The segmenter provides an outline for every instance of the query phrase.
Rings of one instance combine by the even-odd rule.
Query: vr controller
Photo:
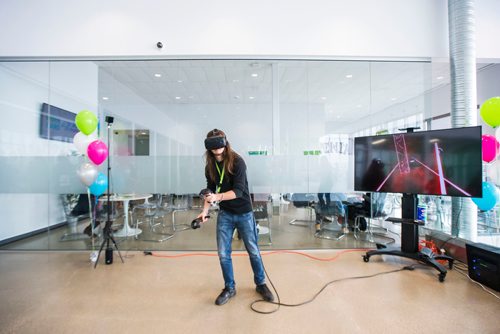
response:
[[[209,189],[202,189],[199,194],[200,197],[205,198],[205,196],[213,194],[213,192]],[[218,205],[218,202],[210,202],[211,206],[215,206],[214,207]]]
[[[200,217],[195,219],[191,222],[191,227],[192,229],[196,229],[201,227],[202,218]],[[211,217],[207,215],[206,217],[205,215],[205,218],[209,218]]]
[[[191,223],[191,228],[194,229],[200,228],[200,225],[202,221],[202,218],[201,217],[194,219]],[[213,194],[213,193],[210,189],[206,188],[200,191],[199,196],[203,198],[208,195]],[[211,202],[210,204],[213,206],[217,206],[217,202]],[[210,216],[208,215],[204,217],[206,218],[210,218]]]

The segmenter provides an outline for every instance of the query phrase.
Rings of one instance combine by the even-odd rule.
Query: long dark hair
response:
[[[226,138],[226,144],[225,149],[222,155],[223,159],[223,165],[225,169],[226,173],[233,174],[235,161],[239,156],[231,147],[230,143],[227,141],[226,134],[221,130],[215,129],[208,132],[206,138],[215,137],[222,137]],[[210,150],[206,150],[205,156],[206,158],[206,164],[205,169],[211,181],[215,183],[219,183],[219,175],[215,165],[216,161],[214,154]]]

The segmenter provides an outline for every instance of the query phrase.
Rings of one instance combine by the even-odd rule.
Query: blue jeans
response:
[[[244,214],[233,214],[227,211],[221,210],[218,215],[217,222],[217,240],[218,254],[221,267],[226,288],[234,289],[235,285],[232,260],[231,256],[232,248],[232,239],[235,228],[238,230],[243,241],[246,249],[249,255],[250,261],[254,274],[254,281],[256,285],[265,284],[265,278],[264,269],[258,245],[258,236],[253,212],[249,212]]]

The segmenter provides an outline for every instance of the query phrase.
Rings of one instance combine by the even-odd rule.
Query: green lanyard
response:
[[[215,163],[216,167],[220,177],[219,185],[216,188],[216,193],[218,193],[220,192],[223,180],[225,171],[225,166],[223,166],[222,173],[221,172],[219,167],[217,163]]]

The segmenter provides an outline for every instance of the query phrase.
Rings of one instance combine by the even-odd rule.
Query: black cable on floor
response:
[[[310,303],[316,299],[328,286],[334,283],[350,280],[370,278],[378,276],[402,271],[407,270],[413,271],[415,269],[415,265],[409,265],[398,269],[389,271],[381,272],[374,274],[370,275],[349,277],[333,280],[327,283],[310,299],[306,301],[300,303],[294,304],[281,303],[281,301],[278,293],[264,266],[264,270],[267,277],[276,294],[277,298],[277,302],[266,301],[262,299],[255,301],[251,303],[250,308],[255,312],[261,314],[271,314],[277,312],[280,308],[280,306],[292,307],[296,307],[304,305]],[[262,311],[255,309],[254,305],[261,302],[277,305],[277,308],[271,311]]]

